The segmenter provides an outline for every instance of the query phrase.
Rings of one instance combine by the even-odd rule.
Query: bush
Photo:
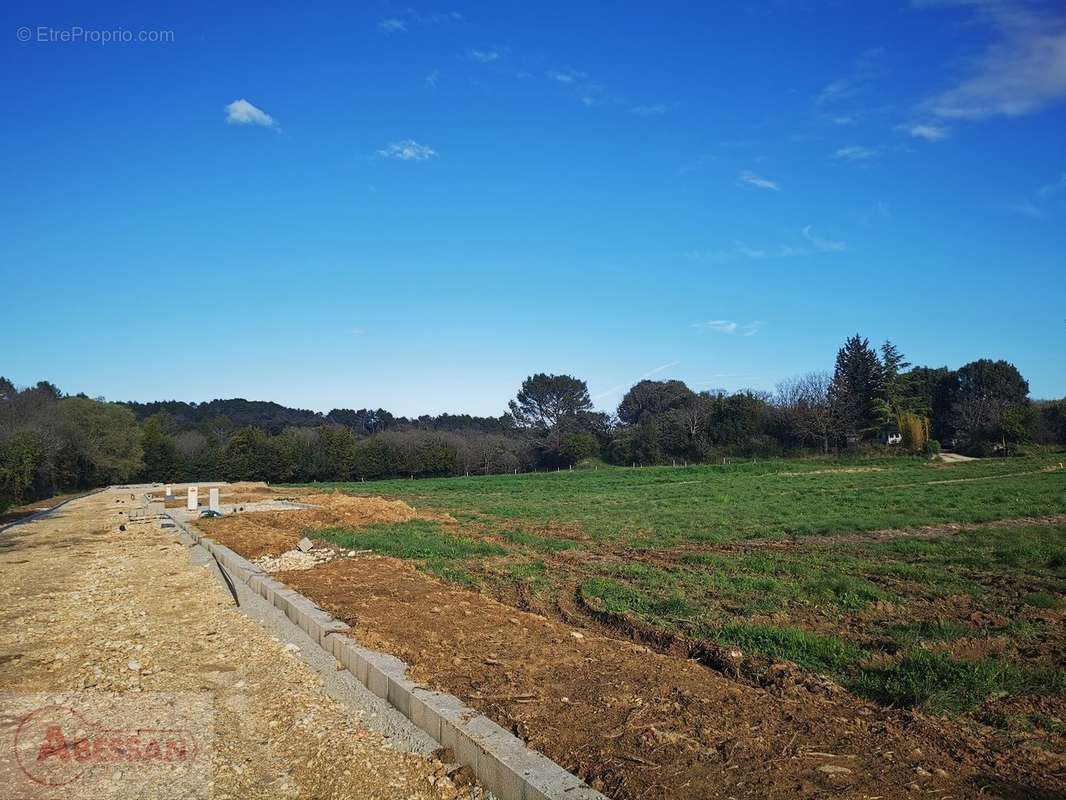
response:
[[[584,432],[578,432],[565,435],[562,440],[560,448],[560,453],[567,464],[574,464],[588,458],[592,458],[599,455],[599,442],[593,434]]]
[[[934,457],[940,454],[941,450],[941,446],[939,441],[934,439],[929,439],[925,444],[922,450],[923,454],[929,457]]]

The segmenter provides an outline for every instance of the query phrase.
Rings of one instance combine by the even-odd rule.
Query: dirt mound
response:
[[[418,516],[417,512],[407,503],[397,500],[390,500],[380,497],[351,496],[338,492],[324,494],[311,494],[300,498],[300,502],[314,505],[342,519],[348,524],[361,526],[379,523],[398,523],[410,521]]]
[[[357,497],[336,493],[326,494],[306,494],[296,498],[302,503],[313,504],[315,508],[228,514],[218,518],[202,519],[197,522],[208,536],[253,560],[266,556],[277,557],[294,548],[301,537],[306,534],[314,538],[314,531],[334,527],[359,528],[378,523],[401,523],[420,517],[419,513],[406,503],[377,497]]]

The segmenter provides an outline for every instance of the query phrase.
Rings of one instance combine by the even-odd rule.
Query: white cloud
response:
[[[659,116],[665,114],[669,108],[664,104],[657,104],[653,105],[640,105],[630,108],[630,112],[638,116],[646,117]]]
[[[897,126],[897,130],[901,131],[915,138],[919,138],[929,142],[935,142],[943,140],[948,137],[948,129],[942,125],[926,123],[911,123]]]
[[[1038,190],[1038,194],[1043,200],[1054,196],[1066,190],[1066,171],[1060,175],[1058,180],[1043,186]]]
[[[806,255],[806,250],[788,245],[781,245],[769,248],[753,247],[748,245],[741,241],[736,241],[731,248],[712,250],[692,250],[685,253],[685,257],[694,260],[704,260],[718,263],[732,261],[739,259],[756,260],[787,258]]]
[[[226,120],[228,124],[245,124],[276,128],[278,124],[271,116],[244,99],[238,99],[225,106]]]
[[[378,155],[384,158],[392,158],[405,161],[424,161],[438,156],[437,152],[432,148],[408,139],[391,143],[383,149],[377,151]]]
[[[756,335],[767,323],[757,320],[742,324],[729,320],[711,320],[709,321],[690,324],[689,327],[701,333],[711,331],[728,335],[738,334],[745,337]]]
[[[434,69],[424,78],[425,85],[429,88],[433,89],[437,88],[440,77],[440,70]]]
[[[974,19],[991,29],[996,39],[971,61],[966,75],[953,86],[927,100],[923,107],[941,119],[976,120],[998,115],[1017,116],[1032,113],[1066,96],[1066,18],[1061,3],[1036,4],[1015,0],[956,0],[949,2],[915,2],[919,6],[966,6],[972,9]]]
[[[379,19],[377,26],[379,31],[388,34],[408,32],[412,26],[426,26],[462,20],[463,16],[458,12],[444,12],[428,14],[422,14],[412,7],[397,12],[395,16]]]
[[[815,104],[823,108],[854,99],[868,90],[872,82],[883,74],[884,70],[881,65],[881,56],[883,51],[879,48],[865,50],[856,60],[849,74],[831,82],[824,87],[815,98]]]
[[[712,320],[709,321],[691,324],[689,327],[703,332],[709,330],[725,334],[732,334],[736,332],[737,326],[736,322],[729,320]]]
[[[548,77],[558,82],[566,84],[572,84],[589,76],[585,73],[571,69],[563,71],[549,71],[547,74]]]
[[[1032,203],[1027,201],[1008,205],[1009,210],[1020,215],[1035,219],[1044,219],[1044,211]]]
[[[596,401],[620,393],[622,389],[626,389],[632,385],[637,381],[647,379],[665,370],[680,364],[680,360],[674,360],[654,368],[640,376],[635,382],[633,380],[614,386],[607,390],[592,396],[592,400]]]
[[[802,235],[818,250],[824,252],[843,252],[847,250],[847,246],[846,242],[819,238],[813,231],[812,226],[808,225],[802,229]]]
[[[768,190],[779,191],[780,189],[777,183],[749,171],[744,171],[739,174],[738,180],[743,183],[762,189]]]
[[[849,146],[840,148],[835,151],[834,157],[838,159],[850,161],[867,161],[876,157],[880,154],[879,149],[856,145]]]
[[[469,57],[473,60],[480,63],[490,63],[497,60],[501,57],[500,51],[494,48],[489,50],[480,50],[476,49],[469,51]]]
[[[384,18],[379,20],[377,26],[380,31],[387,33],[399,33],[408,31],[407,23],[403,20],[398,18]]]

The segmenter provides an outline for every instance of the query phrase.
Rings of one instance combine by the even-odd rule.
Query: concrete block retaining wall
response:
[[[453,752],[458,762],[472,769],[482,786],[501,800],[608,800],[604,796],[540,753],[529,748],[519,739],[454,696],[421,687],[406,678],[407,665],[398,658],[361,647],[348,636],[351,627],[335,619],[308,599],[273,578],[229,548],[215,542],[195,528],[172,518],[177,526],[212,554],[232,578],[246,584],[295,623],[373,693],[386,700],[418,727]]]

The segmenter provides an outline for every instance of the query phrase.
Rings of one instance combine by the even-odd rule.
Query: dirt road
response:
[[[428,745],[367,698],[339,702],[326,689],[339,678],[318,673],[301,659],[313,657],[238,611],[229,595],[209,573],[210,565],[197,566],[173,529],[161,529],[157,523],[130,524],[122,513],[133,506],[130,492],[113,490],[71,502],[52,515],[8,529],[0,539],[0,797],[127,797],[155,772],[158,788],[185,796],[291,798],[450,798],[479,796],[478,787],[456,788],[444,764],[423,753]],[[85,750],[49,746],[64,730],[57,714],[94,730],[136,732],[138,744],[116,749],[100,736],[84,734]],[[146,723],[147,718],[164,719],[167,725]]]

